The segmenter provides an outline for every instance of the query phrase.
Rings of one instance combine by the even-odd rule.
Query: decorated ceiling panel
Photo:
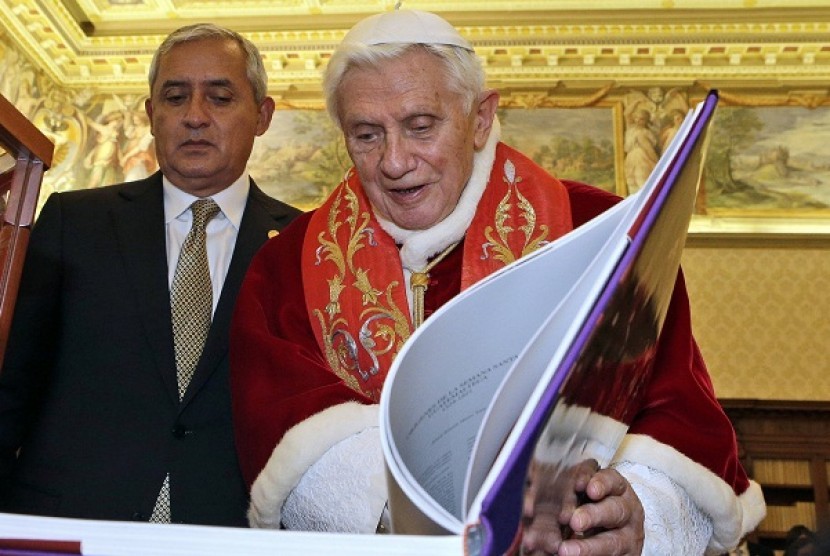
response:
[[[826,87],[830,68],[830,2],[814,0],[606,0],[508,1],[500,0],[449,1],[408,1],[404,7],[437,11],[453,23],[474,43],[493,84],[500,87],[567,86],[590,89],[612,81],[616,84],[656,82],[681,85],[702,81],[714,87],[749,82],[787,89]],[[255,41],[263,51],[273,93],[298,96],[313,95],[319,90],[319,76],[333,47],[354,22],[370,13],[394,9],[393,0],[226,0],[221,2],[201,0],[1,0],[0,5],[0,29],[33,58],[34,63],[62,86],[121,92],[140,91],[145,87],[147,68],[154,49],[166,33],[184,24],[208,20],[237,29]]]

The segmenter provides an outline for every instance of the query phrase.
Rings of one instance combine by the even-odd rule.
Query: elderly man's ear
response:
[[[484,147],[488,139],[499,102],[499,93],[495,90],[484,90],[479,96],[477,101],[478,105],[473,107],[476,112],[476,123],[474,143],[475,149],[479,150]]]

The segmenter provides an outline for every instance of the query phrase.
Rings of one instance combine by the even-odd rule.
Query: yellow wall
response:
[[[729,398],[789,399],[798,400],[830,400],[830,238],[823,246],[727,247],[689,247],[684,251],[683,264],[691,300],[694,331],[708,365],[718,397]]]

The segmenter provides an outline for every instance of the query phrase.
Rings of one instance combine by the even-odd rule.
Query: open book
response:
[[[437,311],[413,334],[394,361],[381,396],[381,432],[388,472],[392,526],[396,533],[463,534],[467,554],[503,554],[518,541],[526,488],[567,496],[573,492],[566,482],[576,466],[591,458],[606,466],[621,443],[652,366],[652,361],[675,281],[700,179],[706,132],[718,97],[713,93],[693,110],[642,189],[592,221],[472,286]]]
[[[381,401],[381,435],[388,471],[394,535],[357,535],[251,530],[198,526],[108,522],[0,514],[0,554],[73,553],[114,556],[138,554],[257,554],[304,555],[335,551],[342,555],[491,555],[508,553],[519,537],[523,499],[529,487],[564,497],[572,494],[569,471],[589,457],[606,466],[625,434],[631,417],[626,401],[636,399],[639,387],[649,376],[651,360],[673,288],[700,178],[706,132],[718,98],[712,92],[688,117],[642,189],[593,220],[467,289],[431,316],[404,345],[387,377]]]

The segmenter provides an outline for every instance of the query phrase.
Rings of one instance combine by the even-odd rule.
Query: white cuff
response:
[[[631,434],[626,436],[614,457],[614,462],[633,462],[662,473],[684,492],[699,510],[712,519],[713,531],[708,543],[707,553],[722,554],[738,544],[743,536],[755,529],[765,515],[766,507],[760,486],[751,480],[748,489],[739,495],[719,476],[675,449],[648,436]]]
[[[698,556],[704,553],[713,532],[712,520],[698,508],[685,491],[674,483],[670,478],[661,472],[634,462],[620,462],[612,466],[626,478],[639,498],[643,508],[645,517],[644,528],[645,537],[642,556],[660,556],[668,554],[675,556]]]
[[[363,430],[378,427],[378,405],[366,405],[350,402],[327,408],[292,427],[283,437],[274,449],[266,465],[252,485],[248,517],[251,527],[279,529],[281,524],[283,505],[291,492],[300,482],[308,470],[334,446],[345,439],[358,434]]]
[[[378,426],[365,430],[340,442],[325,453],[323,457],[310,468],[286,499],[282,511],[282,523],[286,529],[295,530],[372,534],[376,532],[387,498],[383,457]]]

